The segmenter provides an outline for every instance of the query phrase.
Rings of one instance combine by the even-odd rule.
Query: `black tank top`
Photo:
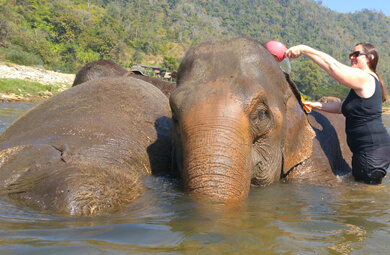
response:
[[[390,145],[390,137],[382,121],[382,93],[379,81],[374,77],[376,82],[374,94],[369,98],[362,98],[356,94],[352,88],[350,91],[342,106],[342,112],[346,119],[346,126],[345,128],[347,136],[347,142],[350,148],[353,153],[361,151],[369,151]]]

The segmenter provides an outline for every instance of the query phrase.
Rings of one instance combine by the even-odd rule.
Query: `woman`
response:
[[[390,164],[390,136],[382,122],[382,104],[386,99],[386,90],[380,77],[376,72],[376,68],[379,58],[376,48],[370,44],[361,43],[356,45],[353,52],[349,55],[351,62],[351,67],[345,65],[337,61],[327,54],[304,45],[294,46],[287,50],[286,55],[289,58],[297,58],[301,55],[306,56],[323,69],[332,77],[341,84],[351,89],[346,99],[341,102],[331,102],[327,103],[315,102],[306,102],[305,104],[310,106],[315,109],[332,113],[342,113],[346,119],[346,131],[348,144],[353,154],[352,163],[352,173],[356,181],[363,182],[369,184],[380,184],[383,178],[386,174]]]

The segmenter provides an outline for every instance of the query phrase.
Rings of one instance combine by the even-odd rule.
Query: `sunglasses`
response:
[[[349,54],[349,58],[353,57],[357,57],[361,55],[368,55],[364,52],[360,51],[357,51],[353,52]]]

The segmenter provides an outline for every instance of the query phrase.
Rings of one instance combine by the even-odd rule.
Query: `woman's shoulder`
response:
[[[365,73],[367,74],[367,78],[366,82],[362,83],[360,87],[358,88],[354,88],[355,93],[360,97],[363,98],[369,98],[374,94],[376,89],[376,85],[378,81],[378,76],[374,73]]]
[[[374,72],[370,72],[369,74],[376,80],[374,81],[379,81],[378,75]]]

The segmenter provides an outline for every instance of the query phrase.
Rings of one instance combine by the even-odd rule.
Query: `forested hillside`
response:
[[[158,65],[172,71],[177,67],[186,50],[193,46],[205,41],[218,40],[241,36],[252,37],[263,43],[269,40],[279,40],[285,43],[288,47],[297,44],[306,44],[326,52],[340,61],[349,65],[348,55],[357,42],[369,42],[378,47],[381,59],[378,72],[382,77],[388,89],[390,88],[390,24],[390,18],[381,13],[365,10],[351,14],[341,14],[322,6],[320,1],[298,0],[129,0],[0,0],[0,59],[26,65],[42,65],[49,69],[75,73],[85,63],[102,58],[109,58],[127,68],[136,63]],[[291,60],[294,79],[303,93],[316,99],[324,95],[345,96],[347,90],[337,85],[330,77],[311,62],[304,58]]]

